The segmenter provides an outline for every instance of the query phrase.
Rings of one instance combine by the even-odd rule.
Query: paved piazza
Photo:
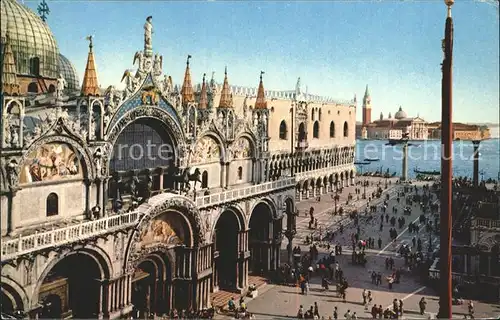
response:
[[[435,291],[411,276],[403,273],[400,284],[394,284],[393,290],[389,290],[386,278],[390,272],[385,269],[385,258],[392,257],[395,261],[395,268],[404,265],[404,261],[396,252],[398,247],[402,244],[411,242],[413,235],[408,232],[407,227],[410,221],[417,221],[421,211],[418,206],[414,205],[410,216],[405,215],[406,225],[402,229],[398,229],[399,234],[395,244],[390,244],[388,232],[390,224],[384,222],[384,230],[379,232],[381,210],[373,214],[374,218],[369,224],[360,220],[362,240],[373,236],[376,240],[380,236],[383,241],[382,250],[376,249],[366,249],[368,262],[365,268],[351,264],[351,255],[350,234],[356,232],[355,228],[351,223],[344,230],[343,235],[335,237],[334,242],[339,242],[343,247],[343,255],[337,258],[349,284],[347,291],[347,300],[344,304],[335,291],[335,284],[331,285],[327,293],[321,286],[321,276],[313,276],[310,283],[310,291],[308,295],[302,295],[299,287],[269,284],[261,289],[258,297],[247,303],[249,311],[254,314],[256,319],[273,318],[295,317],[301,304],[305,311],[317,302],[319,306],[319,314],[327,319],[332,316],[334,306],[338,308],[339,318],[343,318],[346,311],[356,312],[359,318],[371,318],[369,311],[365,311],[362,302],[362,289],[371,290],[374,304],[381,305],[384,309],[391,306],[394,298],[403,300],[403,306],[405,311],[404,318],[411,319],[425,319],[435,316],[438,310],[438,298]],[[308,217],[303,213],[308,211],[312,205],[315,209],[315,216],[319,221],[319,226],[335,229],[339,225],[340,217],[331,215],[333,200],[327,195],[321,197],[321,203],[312,198],[297,205],[301,215],[297,220],[298,239],[303,239],[311,232],[308,228]],[[482,318],[500,315],[500,305],[492,305],[475,301],[475,318]],[[391,210],[394,205],[398,208],[397,218],[402,215],[403,200],[399,205],[396,200],[397,192],[403,187],[392,184],[384,193],[389,193],[391,198],[388,205],[387,211],[390,217],[394,215]],[[457,319],[462,319],[467,313],[467,304],[454,306],[453,311]],[[370,274],[372,270],[382,273],[382,283],[379,287],[371,283]],[[354,187],[345,188],[340,196],[339,207],[343,205],[349,193],[354,194]],[[429,239],[428,235],[420,224],[423,252],[427,250]],[[420,315],[418,303],[423,296],[428,301],[425,315]],[[355,201],[353,205],[365,207],[366,200]],[[320,258],[327,253],[326,248],[319,248]],[[384,179],[368,178],[375,183],[380,180],[384,186]],[[370,186],[367,190],[368,195],[374,190],[377,186]],[[438,239],[432,239],[434,247],[439,246]],[[307,245],[301,244],[302,252],[309,249]],[[377,199],[371,204],[376,204],[381,201]]]

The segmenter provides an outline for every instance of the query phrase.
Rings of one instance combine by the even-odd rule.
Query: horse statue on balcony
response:
[[[191,167],[187,167],[183,169],[175,166],[170,166],[167,172],[167,181],[169,181],[172,189],[175,189],[184,192],[189,193],[191,186],[190,182],[194,182],[193,189],[194,191],[196,188],[196,183],[199,182],[201,183],[201,173],[198,168],[192,169]]]
[[[201,173],[199,169],[200,168],[194,168],[194,171],[191,167],[187,167],[179,173],[176,177],[175,175],[176,182],[180,184],[182,186],[181,190],[186,192],[186,193],[190,191],[191,186],[190,182],[194,182],[193,186],[193,190],[197,189],[196,188],[196,183],[199,182],[201,183]]]

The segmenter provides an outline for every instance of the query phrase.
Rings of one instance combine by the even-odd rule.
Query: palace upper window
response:
[[[208,173],[206,170],[204,172],[203,170],[201,183],[201,188],[205,189],[208,188]]]
[[[319,138],[319,122],[317,121],[315,121],[313,127],[313,138]]]
[[[343,131],[344,137],[348,137],[348,126],[347,122],[344,122],[344,126]]]
[[[46,216],[48,217],[58,215],[58,195],[55,193],[50,193],[47,198],[46,201]]]
[[[287,138],[287,126],[285,121],[283,119],[280,124],[279,133],[279,138],[282,140],[286,140]]]
[[[334,121],[331,121],[330,126],[330,136],[331,138],[335,137],[335,125]]]

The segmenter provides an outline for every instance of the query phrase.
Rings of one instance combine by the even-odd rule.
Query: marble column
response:
[[[98,308],[98,319],[103,319],[104,314],[103,313],[103,307],[105,304],[105,289],[103,281],[102,281],[99,279],[94,280],[99,283],[99,289]]]
[[[18,140],[19,146],[23,146],[24,144],[24,130],[23,126],[20,126],[19,131],[19,135]],[[25,114],[21,113],[20,118],[20,123],[23,124],[24,122],[24,115]]]
[[[113,298],[112,293],[112,289],[111,282],[108,280],[106,280],[103,286],[103,290],[105,297],[104,303],[105,302],[104,307],[103,314],[104,312],[104,317],[109,317],[112,310],[112,300]]]
[[[258,169],[258,163],[256,159],[254,158],[252,158],[252,181],[254,184],[258,183],[259,179],[258,174],[259,170]]]
[[[474,150],[473,157],[473,183],[474,187],[478,187],[479,185],[479,149],[480,141],[478,140],[474,140],[473,143]]]
[[[220,170],[221,168],[220,175],[220,185],[223,189],[226,185],[225,186],[226,181],[226,176],[225,178],[226,172],[225,173],[226,168],[225,164],[226,163],[222,162],[220,164]]]
[[[266,249],[267,253],[267,271],[268,271],[272,270],[272,266],[274,261],[274,255],[272,243],[273,243],[274,233],[274,224],[272,218],[268,224],[269,226],[269,231],[268,238],[269,242],[271,245],[268,244]]]
[[[402,166],[402,170],[401,181],[406,181],[408,177],[407,178],[408,168],[408,145],[409,144],[405,143],[403,145],[403,153]]]
[[[15,203],[15,199],[16,191],[11,191],[8,195],[8,235],[10,236],[14,236],[15,234],[15,230],[18,224],[19,214],[18,216],[17,209]]]
[[[225,187],[229,187],[230,185],[230,174],[231,176],[230,167],[230,163],[228,162],[229,163],[225,163]]]
[[[86,217],[90,219],[92,218],[92,214],[90,204],[90,197],[92,190],[92,181],[88,179],[85,179],[84,181],[86,193],[85,196],[85,213]]]
[[[109,179],[108,178],[104,178],[102,184],[102,205],[100,205],[102,209],[101,210],[101,216],[103,217],[107,215],[108,210],[106,209],[108,202],[108,190],[109,182],[108,184]]]
[[[132,284],[132,279],[133,275],[131,274],[130,274],[126,276],[126,278],[125,301],[125,305],[128,306],[131,304],[131,300]]]

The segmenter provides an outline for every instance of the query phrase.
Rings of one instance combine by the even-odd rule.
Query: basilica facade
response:
[[[354,153],[356,100],[340,101],[304,93],[299,78],[295,89],[288,91],[265,91],[261,71],[258,88],[231,87],[227,68],[221,84],[202,75],[200,85],[192,85],[191,56],[187,57],[183,85],[174,85],[172,77],[163,72],[161,55],[153,50],[152,17],[147,18],[144,27],[144,48],[134,55],[135,72],[125,71],[122,77],[126,89],[118,91],[113,85],[104,90],[99,87],[93,40],[90,36],[87,65],[81,86],[70,62],[55,49],[26,51],[19,43],[20,23],[27,24],[21,32],[44,33],[43,37],[53,37],[49,29],[29,31],[35,25],[47,26],[34,13],[15,0],[5,0],[2,9],[2,21],[8,21],[2,29],[2,128],[1,155],[2,313],[19,311],[46,318],[116,318],[146,311],[162,315],[173,308],[198,310],[211,306],[211,294],[221,289],[247,291],[250,273],[268,274],[280,267],[282,244],[291,258],[295,232],[296,202],[333,191],[355,182]],[[58,74],[53,73],[53,63],[59,63]]]

